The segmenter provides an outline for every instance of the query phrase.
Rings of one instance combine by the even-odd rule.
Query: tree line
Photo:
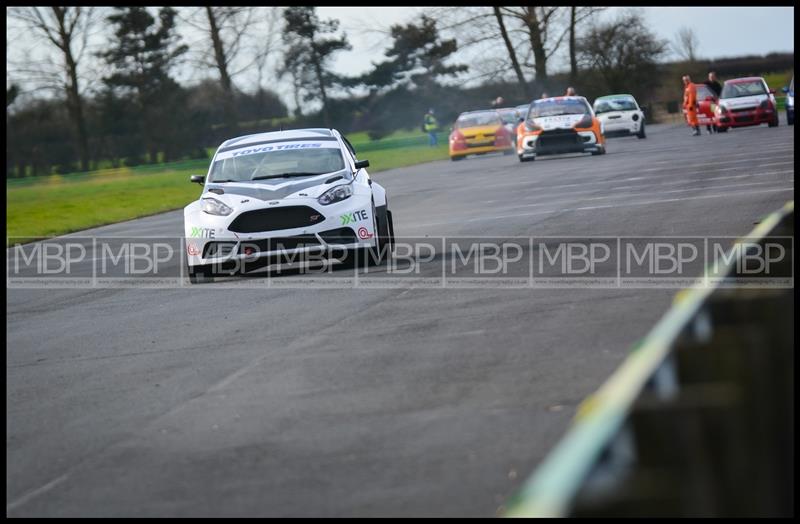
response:
[[[7,92],[7,175],[12,177],[93,169],[103,165],[120,166],[208,157],[205,150],[232,136],[290,127],[317,126],[336,127],[344,131],[367,130],[374,139],[399,128],[415,128],[427,108],[435,108],[441,121],[448,122],[464,110],[486,107],[497,94],[504,94],[509,105],[528,102],[545,91],[557,94],[570,84],[587,97],[612,92],[628,92],[645,102],[662,82],[659,65],[670,45],[649,30],[640,11],[621,11],[615,18],[597,19],[602,7],[474,7],[429,9],[410,21],[387,28],[385,50],[366,72],[357,76],[338,73],[331,67],[336,56],[353,48],[337,19],[322,19],[315,7],[262,8],[209,6],[196,8],[90,7],[11,7],[8,13],[48,50],[49,62],[10,64]],[[294,115],[274,90],[263,86],[281,80],[290,83]],[[201,72],[202,80],[189,86],[177,80],[178,67],[188,65]],[[51,97],[24,97],[15,77],[53,93]],[[90,36],[101,26],[110,28],[101,49],[90,49]],[[559,50],[568,57],[569,71],[554,74],[551,64]],[[245,73],[257,76],[256,89],[240,90],[237,79]],[[87,79],[85,62],[91,58],[102,67],[94,82]],[[199,38],[189,43],[179,35],[178,26],[191,28]],[[477,80],[477,87],[463,87],[465,79]]]

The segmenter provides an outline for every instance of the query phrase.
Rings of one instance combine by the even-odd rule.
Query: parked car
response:
[[[646,138],[645,125],[645,116],[634,97],[629,94],[616,94],[599,97],[595,100],[593,109],[597,117],[603,125],[603,132],[606,137],[620,135],[635,135],[640,139]]]
[[[786,109],[787,125],[793,125],[794,113],[794,92],[793,75],[789,86],[782,89],[783,92],[786,93],[785,109]]]
[[[493,152],[503,152],[508,155],[513,153],[512,133],[506,128],[500,114],[497,110],[481,110],[461,113],[455,122],[449,138],[449,152],[451,160],[455,161],[460,160],[471,154],[483,154]]]
[[[765,123],[772,127],[776,127],[779,123],[776,102],[774,95],[775,91],[770,89],[763,77],[745,77],[725,81],[716,111],[715,118],[719,131],[724,132],[733,127],[751,126]]]

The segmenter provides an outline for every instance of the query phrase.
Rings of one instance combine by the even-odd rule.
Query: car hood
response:
[[[212,182],[206,185],[202,197],[213,197],[229,205],[239,204],[243,198],[252,198],[264,201],[270,201],[299,198],[317,198],[323,193],[338,184],[350,182],[347,169],[341,171],[310,177],[266,180],[258,182],[230,182],[216,184]]]
[[[728,108],[732,108],[751,107],[759,105],[763,101],[768,99],[768,94],[763,94],[761,95],[754,95],[745,97],[741,97],[725,99],[720,99],[718,102]]]
[[[493,125],[481,126],[475,126],[471,127],[459,128],[458,131],[464,135],[494,135],[501,126],[500,124],[491,124]]]
[[[638,114],[638,111],[634,110],[621,110],[619,111],[611,111],[602,113],[599,115],[597,115],[597,118],[602,120],[606,119],[632,115],[633,114]]]
[[[584,118],[585,114],[572,114],[568,115],[562,115],[533,118],[533,123],[544,130],[559,129],[572,129],[578,122]]]

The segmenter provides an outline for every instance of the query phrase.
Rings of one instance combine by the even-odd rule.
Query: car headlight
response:
[[[342,184],[334,187],[328,190],[319,197],[318,198],[318,202],[322,205],[327,205],[344,200],[350,197],[353,193],[352,184]]]
[[[225,216],[230,215],[234,210],[222,202],[214,198],[202,198],[202,210],[206,213],[213,215],[220,216]]]

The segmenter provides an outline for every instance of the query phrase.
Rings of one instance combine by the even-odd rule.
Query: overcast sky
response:
[[[638,9],[643,13],[651,30],[662,39],[673,40],[677,31],[683,27],[692,28],[699,40],[698,55],[701,59],[766,54],[772,52],[794,52],[794,7],[644,7]],[[368,71],[373,63],[384,60],[383,51],[392,43],[387,34],[390,25],[412,21],[421,13],[434,9],[425,7],[318,7],[318,14],[323,19],[338,18],[353,49],[337,53],[332,64],[337,73],[352,76]],[[53,52],[47,45],[30,46],[31,39],[25,31],[12,30],[7,18],[7,58],[19,50],[32,47],[35,53]],[[185,65],[177,74],[178,80],[188,84],[210,74],[207,70]],[[273,78],[267,87],[276,90],[290,109],[293,105],[293,97],[287,81],[279,81]],[[548,63],[551,73],[567,69],[566,45],[564,51],[554,56]],[[245,73],[235,79],[239,88],[251,90],[253,79]],[[610,8],[598,15],[598,20],[613,18],[626,8]],[[185,41],[191,42],[194,37],[184,24],[181,28]],[[106,44],[105,37],[98,36],[97,47],[102,48]],[[459,61],[470,61],[468,53],[459,57]],[[664,57],[670,61],[675,55]]]
[[[715,58],[753,54],[761,55],[773,52],[793,52],[794,42],[794,7],[642,7],[641,10],[653,31],[662,38],[672,40],[676,32],[684,26],[694,30],[699,40],[699,56],[703,58]],[[342,53],[336,58],[335,64],[339,72],[359,73],[369,69],[370,61],[380,61],[389,39],[375,33],[374,28],[387,28],[393,24],[402,23],[431,8],[409,7],[319,7],[318,11],[321,18],[338,18],[353,47],[352,52]],[[601,14],[602,19],[612,18],[626,8],[610,8]],[[555,69],[564,67],[562,62]]]

